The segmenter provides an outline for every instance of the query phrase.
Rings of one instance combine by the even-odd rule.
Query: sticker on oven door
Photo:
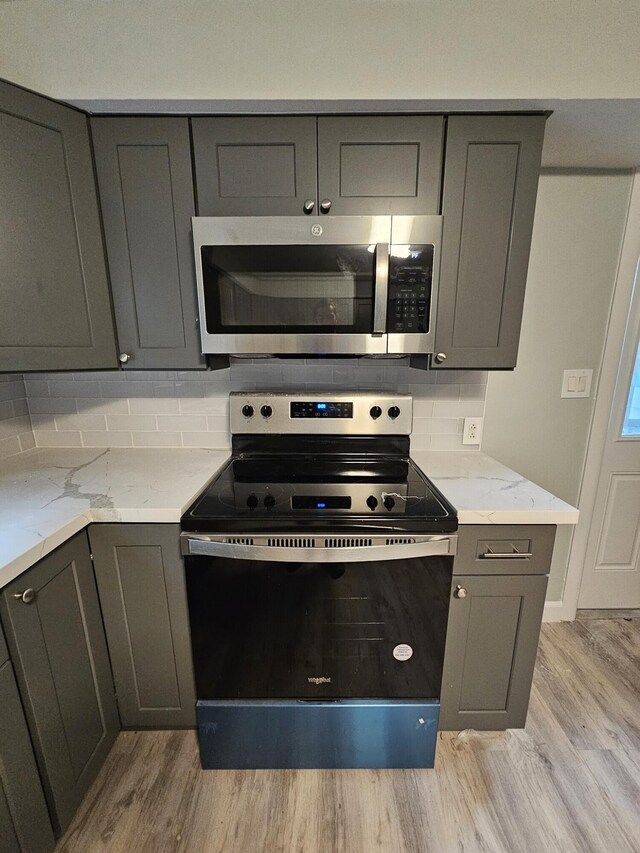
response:
[[[403,661],[409,660],[413,654],[413,650],[411,646],[407,644],[397,644],[393,650],[393,655],[396,660]]]

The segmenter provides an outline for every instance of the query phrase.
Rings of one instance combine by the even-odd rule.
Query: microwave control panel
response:
[[[434,245],[424,244],[407,246],[391,246],[389,261],[389,276],[387,332],[424,333],[429,332],[431,287],[434,252]]]

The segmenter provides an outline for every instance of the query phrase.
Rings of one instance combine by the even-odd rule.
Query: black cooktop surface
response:
[[[182,528],[189,531],[210,532],[249,530],[293,531],[305,528],[314,530],[331,528],[377,531],[452,532],[457,529],[456,511],[409,457],[386,452],[391,449],[388,444],[367,447],[357,443],[334,445],[316,442],[314,450],[304,444],[289,442],[289,452],[276,451],[235,454],[182,517]]]

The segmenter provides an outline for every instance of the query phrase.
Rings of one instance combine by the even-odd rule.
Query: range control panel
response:
[[[405,246],[391,246],[389,261],[389,280],[387,332],[424,333],[429,332],[431,290],[434,260],[434,246],[429,244]]]
[[[299,394],[287,393],[260,394],[251,392],[231,392],[230,397],[230,426],[232,434],[275,434],[374,435],[410,435],[412,427],[412,395],[365,392],[353,392],[337,393],[330,391],[325,394],[303,392]]]
[[[292,401],[290,404],[290,413],[292,418],[353,418],[353,402],[339,402],[328,400],[315,402],[305,401]]]

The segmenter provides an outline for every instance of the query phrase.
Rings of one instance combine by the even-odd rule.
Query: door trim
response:
[[[574,530],[564,590],[561,621],[574,621],[576,614],[602,462],[604,448],[609,428],[612,404],[620,370],[621,351],[630,320],[629,311],[636,283],[640,253],[640,170],[634,173],[611,305],[603,354],[588,442],[587,451],[578,500],[580,519]]]

